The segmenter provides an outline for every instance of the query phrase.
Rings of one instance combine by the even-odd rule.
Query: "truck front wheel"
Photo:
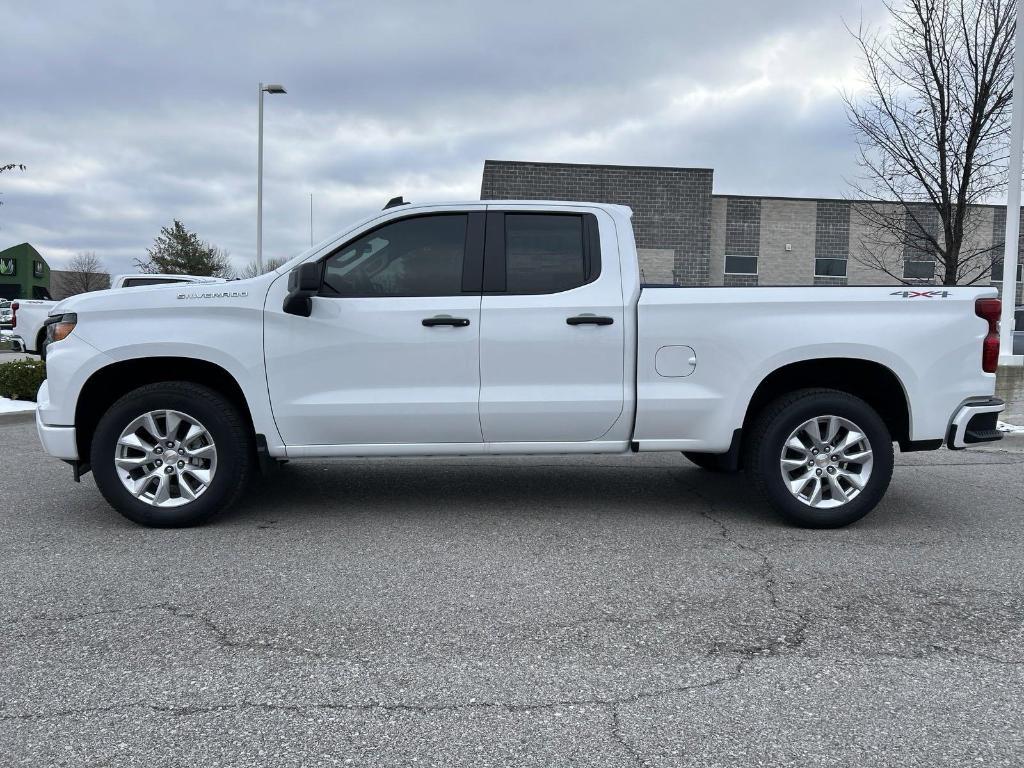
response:
[[[891,434],[877,412],[861,399],[841,391],[822,389],[806,389],[791,393],[769,404],[756,418],[746,446],[745,466],[752,476],[755,486],[771,505],[788,520],[804,527],[831,528],[844,526],[862,518],[878,504],[888,487],[893,472],[894,456]]]
[[[181,527],[201,524],[230,505],[240,494],[246,484],[253,465],[253,449],[249,431],[237,407],[219,393],[207,387],[189,382],[163,382],[143,386],[121,397],[100,419],[92,439],[90,461],[99,491],[116,510],[132,521],[149,527]]]

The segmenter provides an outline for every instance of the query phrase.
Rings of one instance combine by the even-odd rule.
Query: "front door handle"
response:
[[[570,325],[610,325],[614,323],[613,318],[605,316],[598,316],[587,314],[567,318],[566,323]]]
[[[429,318],[423,318],[422,325],[427,327],[442,326],[465,327],[470,326],[470,320],[466,318],[458,318],[447,316],[437,316]]]

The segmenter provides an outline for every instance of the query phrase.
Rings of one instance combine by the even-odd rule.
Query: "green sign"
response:
[[[13,258],[0,258],[0,276],[14,276],[16,273],[16,260]]]
[[[38,279],[42,279],[44,275],[44,266],[41,261],[33,260],[33,274],[34,278]]]

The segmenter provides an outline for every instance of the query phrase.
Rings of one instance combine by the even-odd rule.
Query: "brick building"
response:
[[[624,204],[632,207],[634,227],[645,282],[693,286],[812,285],[883,285],[903,282],[868,263],[880,257],[905,280],[920,284],[936,283],[934,259],[915,242],[887,242],[871,213],[887,210],[903,215],[895,205],[835,199],[812,199],[714,195],[712,170],[696,168],[590,165],[487,160],[484,167],[480,199],[580,200]],[[966,246],[992,260],[997,283],[1001,278],[1001,260],[1006,206],[974,206],[969,217],[971,224]],[[926,212],[913,221],[937,233],[939,220]],[[1018,269],[1018,303],[1021,295],[1020,273]]]

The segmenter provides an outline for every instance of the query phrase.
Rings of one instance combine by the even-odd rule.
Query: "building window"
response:
[[[757,275],[758,263],[758,258],[754,256],[726,255],[724,270],[725,274],[744,275]]]
[[[991,278],[993,282],[1002,282],[1004,273],[1002,258],[997,261],[994,260],[991,271]],[[1022,264],[1018,261],[1016,278],[1017,282],[1022,282]]]
[[[815,277],[847,277],[847,259],[843,258],[831,258],[824,257],[815,259]]]
[[[932,279],[935,275],[935,261],[931,260],[904,260],[903,279]]]

